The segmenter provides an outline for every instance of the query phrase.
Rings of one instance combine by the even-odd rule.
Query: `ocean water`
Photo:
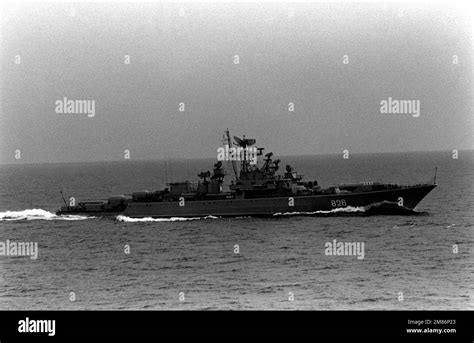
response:
[[[146,189],[153,190],[162,188],[166,181],[193,178],[198,172],[212,168],[213,160],[173,161],[171,171],[162,161],[133,161],[71,164],[11,165],[0,167],[0,242],[38,242],[38,259],[28,257],[0,256],[0,309],[71,309],[185,309],[249,310],[272,309],[308,310],[435,309],[445,310],[474,309],[473,246],[474,213],[473,172],[473,151],[460,151],[458,159],[453,159],[451,152],[351,155],[347,161],[338,156],[308,156],[283,158],[282,165],[289,162],[309,180],[317,180],[322,187],[347,182],[377,181],[396,183],[419,183],[430,179],[438,166],[438,187],[424,199],[412,215],[362,215],[296,216],[269,218],[220,218],[131,221],[127,218],[109,218],[57,217],[54,213],[62,204],[60,192],[78,199],[99,198]],[[364,242],[364,259],[353,256],[327,256],[325,244],[334,240],[345,242]]]

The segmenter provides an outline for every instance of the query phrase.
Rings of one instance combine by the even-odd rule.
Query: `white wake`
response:
[[[362,213],[366,211],[366,207],[356,207],[348,206],[346,207],[336,208],[331,210],[325,211],[319,210],[321,211],[307,212],[287,212],[281,213],[283,212],[274,213],[273,216],[283,216],[304,215],[310,215],[321,214],[342,213]]]
[[[20,211],[12,211],[0,212],[0,221],[5,221],[28,220],[71,220],[69,221],[89,219],[94,217],[75,215],[63,215],[59,216],[51,212],[41,209],[28,209]]]
[[[211,215],[203,217],[182,217],[160,218],[154,218],[150,217],[138,218],[133,218],[121,215],[119,215],[115,218],[119,221],[124,222],[166,222],[185,221],[189,221],[207,219],[217,219],[219,218]]]

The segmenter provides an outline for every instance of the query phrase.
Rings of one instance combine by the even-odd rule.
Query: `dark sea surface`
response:
[[[71,164],[15,165],[0,166],[0,241],[38,242],[39,258],[0,256],[0,309],[276,309],[324,310],[329,309],[367,310],[372,309],[402,310],[407,309],[473,309],[474,271],[473,251],[474,235],[473,151],[460,151],[458,159],[453,159],[451,152],[407,153],[352,155],[347,161],[340,156],[311,156],[283,158],[282,164],[291,163],[308,180],[317,180],[322,187],[347,182],[377,181],[408,184],[429,181],[438,165],[438,187],[424,199],[412,215],[371,215],[297,216],[270,218],[224,218],[187,220],[121,221],[115,218],[59,218],[53,214],[63,204],[59,191],[81,200],[162,188],[172,175],[174,181],[194,177],[198,172],[212,168],[213,160],[173,161],[171,170],[165,173],[165,163],[160,161],[133,161]],[[365,242],[365,259],[358,259],[354,256],[325,256],[325,243],[334,241]],[[125,253],[125,245],[130,245],[130,254]],[[240,254],[234,253],[235,245],[239,246]],[[458,246],[458,253],[453,253],[453,245]],[[399,292],[403,292],[403,301],[399,301]],[[75,301],[70,301],[71,291],[75,296]]]

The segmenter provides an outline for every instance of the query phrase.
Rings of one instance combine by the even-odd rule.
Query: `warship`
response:
[[[140,191],[125,195],[112,196],[107,199],[67,203],[63,196],[64,205],[56,212],[59,215],[114,216],[120,215],[135,218],[207,217],[271,216],[286,214],[304,214],[332,212],[343,212],[349,209],[369,209],[383,206],[384,210],[396,208],[410,211],[414,209],[428,193],[436,187],[436,170],[433,180],[427,183],[411,185],[403,185],[374,182],[352,183],[323,188],[315,181],[304,181],[303,176],[298,174],[292,166],[286,165],[282,174],[278,174],[280,159],[272,159],[272,152],[263,155],[263,148],[256,148],[256,139],[234,137],[234,144],[227,129],[224,136],[227,150],[237,151],[230,162],[233,170],[232,180],[224,192],[223,187],[226,172],[220,159],[214,164],[213,171],[199,172],[199,182],[184,181],[167,183],[165,189],[154,191]],[[263,156],[263,160],[260,166],[255,162],[255,156]],[[257,155],[251,157],[252,151]]]

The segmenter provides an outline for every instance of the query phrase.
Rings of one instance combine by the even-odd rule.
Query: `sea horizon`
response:
[[[147,159],[141,158],[117,159],[105,160],[57,161],[33,162],[16,162],[0,163],[0,167],[4,166],[29,165],[53,165],[76,164],[87,164],[110,163],[114,163],[147,162],[158,162],[169,163],[171,160],[175,162],[209,160],[216,159],[216,157],[198,157],[194,158],[190,157],[171,157],[169,158],[151,158]],[[423,151],[419,150],[407,151],[381,152],[350,152],[350,156],[386,155],[415,154],[446,153],[453,155],[453,150],[459,152],[465,152],[474,153],[474,148],[471,149],[436,150],[429,150]],[[273,155],[282,158],[315,157],[331,157],[342,156],[344,152],[340,152],[336,153],[305,154],[285,154],[283,155],[275,154]]]

